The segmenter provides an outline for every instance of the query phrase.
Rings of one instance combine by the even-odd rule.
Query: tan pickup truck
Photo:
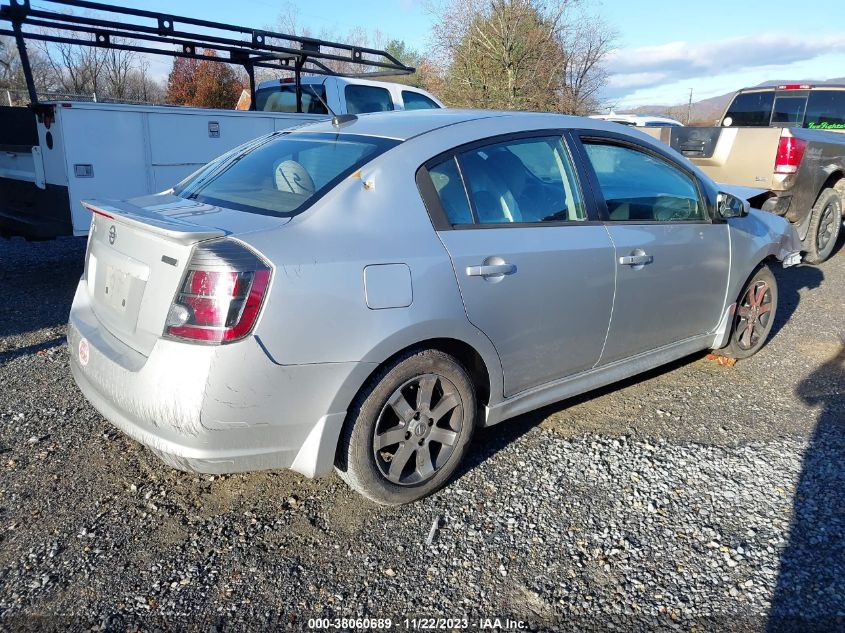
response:
[[[754,205],[785,217],[795,225],[801,238],[806,261],[816,264],[826,260],[834,251],[842,224],[845,207],[845,86],[793,84],[774,87],[744,89],[737,93],[721,118],[719,127],[708,128],[692,127],[641,128],[644,132],[666,143],[692,161],[717,182],[766,190],[753,200]]]

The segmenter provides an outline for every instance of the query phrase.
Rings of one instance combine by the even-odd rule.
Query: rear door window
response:
[[[391,96],[388,90],[380,87],[354,84],[350,84],[345,87],[345,97],[347,105],[347,112],[350,114],[358,114],[394,110],[394,105]]]
[[[281,85],[277,87],[266,87],[256,91],[256,110],[272,112],[297,112],[296,103],[296,91],[294,85]],[[314,85],[302,84],[302,112],[314,114],[328,114],[324,102],[326,102],[326,94],[324,85]]]
[[[774,98],[774,91],[751,92],[741,93],[736,96],[727,111],[723,120],[723,125],[736,127],[751,126],[769,126],[771,121]]]
[[[804,127],[812,129],[845,129],[845,90],[815,90],[810,92],[807,105]]]
[[[458,157],[461,172],[471,199],[475,222],[482,224],[502,224],[575,221],[584,220],[586,216],[570,156],[559,136],[519,139],[488,145],[463,152]]]
[[[472,224],[474,220],[461,175],[455,157],[450,158],[430,168],[429,174],[449,223],[453,225]]]

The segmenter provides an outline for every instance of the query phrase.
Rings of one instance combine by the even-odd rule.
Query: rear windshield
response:
[[[403,90],[402,93],[401,92],[405,110],[432,109],[439,109],[438,104],[431,99],[422,94],[412,91]]]
[[[800,95],[782,94],[776,97],[773,109],[771,123],[774,126],[782,126],[786,127],[801,126],[804,119],[804,113],[807,102],[807,94]]]
[[[259,214],[287,217],[300,213],[358,168],[399,142],[393,140],[353,135],[277,133],[249,143],[223,156],[197,172],[175,187],[173,192],[180,196],[219,206]]]
[[[256,91],[256,110],[272,112],[297,112],[296,90],[294,85],[285,84],[281,85],[262,88]],[[327,104],[325,86],[319,85],[303,84],[301,92],[302,112],[314,114],[328,114],[325,104]]]
[[[830,129],[841,130],[845,129],[845,90],[815,90],[810,93],[807,105],[804,127],[812,129]]]
[[[348,84],[345,88],[344,93],[346,101],[347,112],[351,114],[357,114],[386,111],[394,110],[394,105],[390,93],[387,89],[374,86],[354,84]]]
[[[753,92],[741,93],[736,96],[727,111],[723,120],[723,125],[736,127],[751,126],[770,126],[774,101],[774,91]]]
[[[758,126],[801,127],[813,129],[829,129],[838,130],[845,129],[845,90],[815,89],[814,90],[794,92],[780,91],[767,91],[744,93],[737,95],[727,111],[723,122],[724,126]]]

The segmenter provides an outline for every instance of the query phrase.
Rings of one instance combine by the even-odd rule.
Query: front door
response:
[[[610,363],[699,335],[714,332],[723,316],[730,263],[730,240],[727,223],[712,221],[695,177],[682,165],[645,147],[606,138],[584,138],[583,149],[604,202],[604,219],[615,248],[616,290],[612,319],[600,364]]]

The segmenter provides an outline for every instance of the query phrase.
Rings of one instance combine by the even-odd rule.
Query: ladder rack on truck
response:
[[[255,89],[254,68],[293,72],[301,112],[301,73],[363,77],[393,76],[413,73],[416,69],[405,65],[386,51],[308,37],[298,36],[151,11],[110,5],[86,0],[41,0],[41,4],[102,12],[120,19],[104,19],[31,7],[30,0],[9,0],[10,4],[0,5],[0,22],[9,21],[12,28],[0,28],[0,34],[15,37],[32,105],[38,103],[37,95],[24,40],[43,41],[229,63],[243,66],[249,78],[253,105]],[[343,63],[362,68],[361,72],[339,73],[331,69],[326,63]],[[220,35],[203,32],[199,29],[212,29]],[[44,29],[64,31],[67,35],[50,32]]]
[[[0,107],[0,235],[20,235],[37,239],[87,234],[90,218],[79,203],[82,198],[124,198],[153,193],[169,188],[207,162],[238,145],[260,135],[326,118],[328,114],[305,114],[302,101],[313,101],[315,75],[327,77],[326,81],[360,82],[370,86],[379,84],[365,79],[409,74],[415,70],[382,50],[145,10],[115,6],[87,0],[39,0],[37,7],[28,0],[12,0],[0,5],[0,34],[14,37],[30,99],[29,115],[25,109]],[[27,49],[26,40],[120,50],[242,65],[248,77],[251,100],[250,111],[222,110],[168,106],[73,102],[39,102]],[[255,68],[275,70],[293,77],[283,85],[295,87],[290,111],[256,111]],[[345,103],[336,99],[326,104],[331,115],[345,114]],[[337,72],[332,66],[342,66],[346,72]],[[28,117],[32,124],[19,125]]]

